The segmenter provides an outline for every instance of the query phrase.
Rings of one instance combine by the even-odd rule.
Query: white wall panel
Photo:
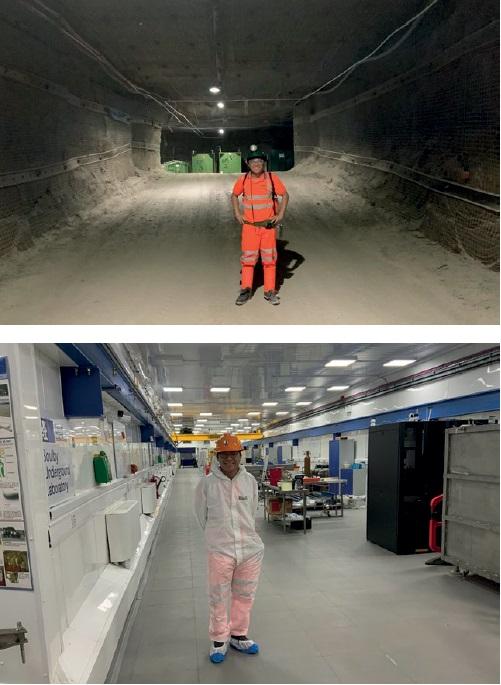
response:
[[[56,417],[63,416],[63,407],[59,366],[56,362],[45,355],[42,350],[35,348],[35,354],[38,390],[40,405],[40,412],[43,417]]]

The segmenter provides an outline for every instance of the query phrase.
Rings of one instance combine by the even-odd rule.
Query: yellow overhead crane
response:
[[[177,443],[186,442],[211,441],[216,440],[220,437],[221,433],[209,434],[175,434],[171,434],[172,440]],[[263,435],[260,431],[255,433],[237,433],[238,436],[241,441],[250,440],[257,440],[262,439]]]

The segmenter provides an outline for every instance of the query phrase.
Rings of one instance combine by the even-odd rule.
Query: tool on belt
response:
[[[244,219],[244,223],[250,225],[259,227],[272,228],[276,228],[277,224],[276,223],[269,220],[257,221],[250,221],[246,219]]]

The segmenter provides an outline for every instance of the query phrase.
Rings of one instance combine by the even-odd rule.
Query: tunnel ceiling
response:
[[[311,0],[240,0],[88,0],[73,4],[62,0],[44,0],[44,5],[56,11],[89,43],[103,54],[133,82],[166,98],[182,111],[201,129],[264,127],[290,120],[294,101],[322,84],[371,50],[387,35],[427,4],[424,0]],[[211,95],[208,88],[218,84],[222,90],[221,95]],[[218,99],[225,100],[225,110],[219,110],[216,105]],[[162,119],[174,128],[180,124]]]
[[[181,413],[182,417],[172,417],[173,422],[192,429],[201,412],[211,412],[213,417],[205,417],[206,421],[199,429],[220,432],[230,427],[230,423],[245,419],[264,428],[284,416],[277,416],[276,411],[286,411],[289,419],[307,410],[320,407],[345,395],[351,395],[364,389],[373,388],[414,373],[419,364],[425,363],[430,368],[438,364],[442,355],[456,353],[458,357],[485,349],[482,345],[470,346],[467,350],[463,344],[277,344],[206,344],[147,343],[128,345],[140,353],[144,368],[159,396],[163,398],[167,412]],[[416,363],[404,368],[383,367],[383,363],[393,359],[415,359]],[[334,358],[355,359],[356,363],[346,368],[325,367],[326,363]],[[210,393],[211,386],[231,388],[227,394]],[[330,386],[349,385],[346,391],[326,391]],[[289,386],[305,386],[302,392],[284,392]],[[164,392],[163,387],[182,387],[182,392]],[[278,402],[275,407],[263,407],[262,402]],[[299,401],[312,402],[307,407],[295,405]],[[182,407],[168,407],[168,403],[181,403]],[[249,417],[247,412],[259,412],[258,416]]]

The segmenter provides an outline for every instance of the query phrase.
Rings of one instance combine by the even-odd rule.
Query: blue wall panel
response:
[[[341,486],[343,493],[347,495],[353,495],[353,469],[340,469],[340,477],[349,481]]]
[[[339,477],[340,461],[340,446],[338,440],[331,440],[329,443],[329,476],[334,477]],[[338,485],[332,484],[329,487],[329,492],[333,493],[337,492]]]
[[[94,366],[86,366],[84,367],[60,367],[64,413],[67,418],[77,417],[81,418],[86,417],[101,417],[104,413],[101,390],[101,378],[99,369]]]

